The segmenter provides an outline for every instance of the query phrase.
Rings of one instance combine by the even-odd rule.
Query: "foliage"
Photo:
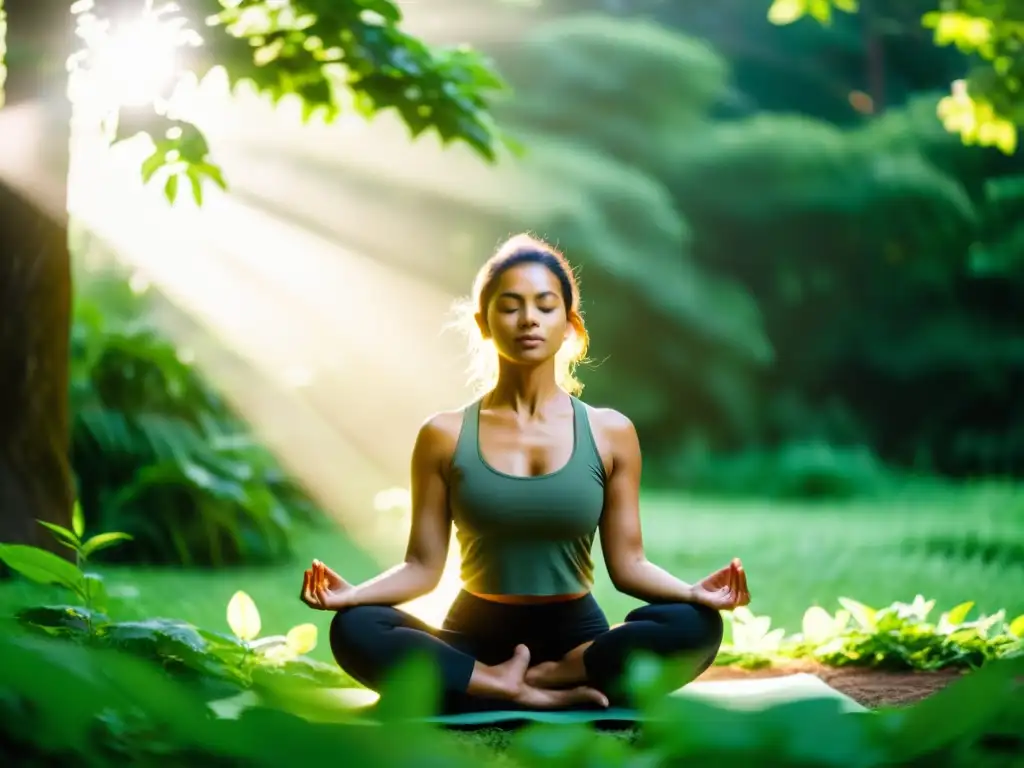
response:
[[[126,530],[133,540],[122,556],[136,561],[221,565],[242,561],[270,561],[288,555],[290,527],[295,520],[308,520],[314,514],[309,500],[287,478],[274,459],[194,370],[186,355],[161,336],[152,321],[146,293],[133,293],[130,284],[113,273],[92,278],[79,289],[72,326],[71,404],[73,413],[72,460],[85,519],[90,528]]]
[[[979,667],[994,660],[1024,656],[1024,614],[1007,622],[1004,611],[967,621],[974,602],[962,603],[943,613],[934,624],[927,620],[936,603],[918,595],[911,604],[896,602],[886,608],[876,609],[849,598],[838,598],[842,608],[833,614],[818,606],[806,610],[800,632],[787,637],[783,628],[771,629],[771,617],[755,615],[745,607],[727,615],[731,635],[715,663],[721,665],[761,666],[788,659],[813,659],[831,666],[854,666],[893,670],[934,670],[953,667]]]
[[[434,713],[436,680],[430,667],[415,659],[389,679],[374,717],[384,725],[366,729],[364,714],[324,695],[325,689],[352,685],[337,669],[298,657],[316,641],[312,626],[297,627],[284,636],[259,639],[262,623],[258,610],[244,592],[236,592],[226,609],[230,637],[166,619],[95,624],[92,635],[71,627],[85,610],[82,605],[35,609],[20,614],[21,627],[37,631],[33,638],[11,628],[0,635],[0,754],[43,756],[71,765],[165,762],[169,764],[210,765],[232,760],[258,765],[319,758],[324,745],[359,759],[365,749],[372,765],[479,765],[479,755],[414,721]],[[833,701],[808,701],[743,713],[665,694],[672,686],[666,671],[652,659],[634,659],[630,684],[646,722],[637,743],[597,738],[585,727],[533,727],[516,734],[510,757],[525,766],[561,763],[611,766],[742,758],[744,763],[761,764],[769,754],[772,766],[981,765],[994,749],[1019,749],[1019,692],[1013,680],[1023,674],[1021,649],[1024,616],[1005,624],[1001,614],[968,621],[971,604],[962,604],[942,614],[934,625],[925,623],[932,605],[922,598],[876,610],[847,599],[834,616],[818,608],[807,611],[801,633],[788,640],[764,618],[739,611],[730,623],[730,643],[721,660],[753,665],[813,652],[826,662],[905,668],[978,665],[982,666],[922,704],[865,717],[841,714]],[[51,555],[41,550],[11,550],[0,550],[0,557],[28,576],[51,582]],[[65,531],[55,535],[69,541],[78,534]]]
[[[429,700],[413,696],[399,718],[388,718],[380,727],[368,728],[356,721],[320,725],[265,705],[248,709],[235,718],[211,718],[202,698],[187,686],[161,675],[148,664],[112,652],[5,633],[0,638],[0,748],[21,758],[76,766],[102,764],[274,765],[334,760],[341,754],[354,763],[387,766],[476,766],[480,757],[441,732],[408,720],[430,714]],[[1021,661],[1003,661],[959,681],[929,700],[909,708],[866,717],[843,714],[832,701],[821,700],[778,705],[756,712],[726,711],[706,703],[665,695],[663,671],[652,659],[642,659],[632,666],[632,687],[643,709],[646,724],[637,744],[597,737],[588,727],[533,726],[516,734],[510,757],[519,765],[593,765],[708,764],[716,762],[845,768],[888,765],[985,765],[980,760],[992,755],[991,736],[1000,736],[1013,747],[1012,719],[1020,710],[1013,677],[1022,673]],[[430,671],[421,665],[406,668],[398,682],[406,692],[431,689]]]
[[[449,741],[423,728],[397,724],[384,728],[367,728],[363,723],[316,724],[278,707],[260,705],[230,717],[213,717],[207,699],[192,686],[163,674],[153,663],[109,649],[73,645],[7,631],[0,638],[0,755],[15,757],[18,765],[58,764],[72,766],[120,765],[271,766],[336,761],[339,754],[357,763],[386,766],[441,765],[457,767],[475,765]]]
[[[108,597],[101,576],[85,570],[88,555],[102,547],[116,545],[129,537],[119,532],[103,533],[82,542],[82,516],[78,513],[73,531],[47,524],[59,541],[75,550],[78,564],[73,564],[45,550],[27,545],[0,545],[0,561],[33,582],[58,585],[79,598],[74,604],[38,606],[22,609],[16,617],[22,626],[41,634],[101,647],[117,648],[160,663],[169,673],[199,683],[208,699],[220,701],[244,694],[271,701],[299,683],[316,688],[351,686],[351,680],[336,667],[306,657],[317,645],[317,627],[307,623],[292,628],[287,634],[260,638],[261,624],[258,607],[246,593],[238,590],[227,605],[226,619],[232,635],[200,629],[188,623],[172,619],[150,618],[139,621],[114,621],[107,615]]]
[[[792,442],[771,450],[748,450],[726,455],[712,455],[699,450],[685,451],[662,462],[664,475],[694,493],[714,493],[750,498],[789,499],[840,499],[885,494],[897,481],[897,477],[866,447],[839,447],[823,442]]]
[[[102,550],[131,540],[131,535],[121,532],[102,533],[84,539],[85,523],[81,505],[76,503],[73,508],[71,529],[44,521],[38,522],[50,531],[59,543],[74,552],[74,564],[52,552],[31,546],[16,544],[0,544],[0,560],[13,570],[38,583],[56,585],[70,591],[78,598],[83,609],[81,629],[89,633],[93,633],[92,614],[106,610],[107,594],[102,577],[85,569],[91,556]]]
[[[679,35],[653,22],[641,19],[625,24],[605,15],[583,15],[572,19],[542,25],[517,47],[496,53],[494,58],[516,93],[513,101],[498,105],[496,113],[511,132],[520,129],[557,138],[563,142],[601,150],[647,172],[655,171],[663,161],[663,148],[682,132],[698,127],[725,85],[728,67],[705,41]],[[608,110],[609,102],[598,99],[598,95],[615,98],[615,110]],[[558,97],[558,109],[550,103],[551,97]],[[636,131],[636,125],[648,126],[646,131]]]
[[[662,10],[681,29],[706,31],[716,48],[670,27],[630,16],[569,15],[534,30],[522,44],[496,47],[494,55],[516,95],[500,107],[501,119],[528,147],[518,167],[467,190],[463,175],[436,181],[437,192],[409,193],[410,222],[428,250],[453,254],[444,264],[416,263],[418,269],[462,292],[483,257],[509,231],[528,229],[556,240],[579,268],[594,363],[581,371],[586,400],[628,412],[645,444],[646,480],[664,485],[692,478],[703,488],[754,485],[760,458],[776,451],[788,477],[760,477],[768,491],[846,494],[875,491],[885,483],[878,466],[955,476],[1024,473],[1024,431],[1015,394],[1024,372],[1016,313],[1024,288],[1019,270],[1024,170],[1018,158],[965,145],[934,118],[940,95],[922,91],[871,120],[839,126],[825,121],[832,113],[801,88],[789,87],[777,110],[760,107],[766,84],[748,78],[736,83],[722,56],[764,50],[752,22],[756,4],[730,3],[728,10],[703,15],[737,17],[737,30],[698,25],[700,8]],[[864,51],[858,28],[841,31],[859,42],[836,62],[818,63],[837,29],[810,25],[784,42],[771,42],[776,67],[845,77],[847,60],[855,60],[863,78]],[[897,55],[899,46],[887,37],[886,82],[901,78],[901,99],[918,84],[936,85]],[[751,481],[706,470],[700,457],[711,463],[727,456]],[[723,103],[741,101],[758,114],[717,118]],[[833,87],[846,104],[859,83],[843,80]],[[828,469],[805,446],[829,446]],[[766,70],[772,62],[745,58],[746,73]],[[909,0],[891,11],[909,17],[921,2]],[[747,41],[747,49],[729,49],[734,31]],[[623,88],[624,78],[644,81],[644,88]],[[931,58],[925,70],[943,71]]]
[[[504,84],[478,55],[464,47],[432,48],[402,30],[402,10],[391,0],[294,0],[286,4],[265,0],[194,0],[140,4],[138,15],[125,14],[120,0],[85,0],[74,4],[78,34],[86,44],[73,61],[79,75],[95,71],[112,34],[150,31],[176,53],[182,68],[164,83],[162,93],[142,107],[113,104],[113,139],[118,142],[144,133],[153,141],[153,152],[141,168],[145,181],[162,180],[167,197],[173,203],[182,182],[189,183],[196,201],[201,203],[203,184],[210,180],[222,188],[226,185],[201,129],[174,108],[173,94],[185,73],[201,80],[214,66],[225,69],[232,89],[245,82],[276,103],[287,96],[300,99],[306,120],[318,116],[330,122],[346,112],[368,118],[382,111],[395,110],[415,138],[433,128],[445,144],[462,140],[487,160],[496,157],[496,131],[488,113],[488,98],[502,90]]]
[[[1020,164],[965,147],[926,116],[936,101],[926,96],[858,130],[842,130],[803,118],[763,115],[722,125],[682,151],[671,187],[695,234],[693,256],[703,267],[721,270],[756,295],[776,354],[771,373],[760,384],[761,435],[773,444],[804,440],[869,446],[888,462],[946,474],[1020,473],[1020,446],[1024,436],[1012,415],[1018,407],[1010,385],[1024,373],[1017,323],[1008,308],[1020,301],[1024,284],[1011,265],[1020,222],[1001,211],[1016,211]]]
[[[921,17],[922,25],[934,31],[934,43],[939,46],[953,46],[971,57],[973,66],[967,79],[954,82],[952,93],[939,103],[937,112],[946,129],[960,134],[965,143],[996,147],[1010,155],[1017,147],[1017,127],[1024,124],[1024,112],[1019,95],[1024,64],[1020,43],[1024,30],[1024,4],[1017,0],[945,0]],[[768,14],[770,20],[777,24],[790,24],[807,15],[825,24],[831,23],[833,8],[849,13],[858,12],[858,0],[774,0]]]

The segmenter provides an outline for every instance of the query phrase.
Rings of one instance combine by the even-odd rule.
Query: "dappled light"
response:
[[[229,148],[221,158],[232,181],[231,193],[209,192],[201,210],[187,201],[169,209],[158,188],[144,187],[134,170],[146,149],[128,144],[108,151],[96,140],[76,155],[69,203],[75,219],[106,249],[171,300],[184,317],[164,314],[167,331],[193,352],[201,368],[220,385],[298,477],[354,535],[374,522],[367,509],[379,488],[404,480],[408,453],[420,422],[432,411],[459,406],[467,397],[461,336],[443,332],[455,295],[351,247],[336,230],[388,228],[385,208],[374,212],[380,221],[368,220],[358,200],[341,185],[302,192],[309,171],[293,171],[273,161],[273,151],[235,155]],[[306,212],[298,221],[285,211],[270,214],[259,198],[269,189]],[[281,393],[275,407],[268,407],[261,391]],[[237,363],[227,366],[217,349],[230,348]],[[271,125],[261,134],[265,141],[279,141]],[[392,546],[401,546],[405,529],[395,529]],[[254,374],[238,378],[239,363]]]
[[[872,768],[890,765],[986,766],[1021,754],[1020,682],[1024,677],[1024,207],[1017,4],[859,3],[852,0],[448,0],[0,3],[0,58],[8,99],[0,105],[0,634],[0,750],[42,764],[278,765],[348,759],[356,764],[473,766],[715,764]],[[584,336],[590,357],[573,370],[583,391],[558,389]]]
[[[79,76],[72,79],[70,94],[72,100],[90,110],[114,110],[124,107],[138,107],[165,99],[173,89],[182,72],[181,49],[202,45],[202,40],[195,31],[184,29],[185,20],[173,14],[172,6],[165,7],[172,12],[159,13],[152,9],[143,10],[136,18],[129,15],[122,19],[104,19],[90,13],[92,2],[79,2],[73,10],[79,12],[77,33],[84,47],[72,66],[83,69]]]

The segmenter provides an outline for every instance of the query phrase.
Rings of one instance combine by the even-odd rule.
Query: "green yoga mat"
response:
[[[672,695],[695,700],[738,711],[756,710],[779,704],[812,699],[827,699],[835,701],[842,712],[855,713],[867,711],[865,707],[831,687],[814,675],[802,673],[773,678],[726,681],[694,682]],[[629,727],[642,719],[634,710],[611,708],[603,710],[553,711],[491,711],[439,716],[427,719],[431,722],[455,728],[512,727],[529,723],[593,723],[596,727],[621,728]],[[363,710],[368,720],[372,720],[373,705],[377,699],[376,694],[363,690],[337,691],[339,697],[350,707]]]

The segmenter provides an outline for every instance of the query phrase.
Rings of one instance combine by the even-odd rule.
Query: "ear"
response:
[[[473,315],[482,338],[486,340],[491,338],[491,336],[485,316],[479,312]]]

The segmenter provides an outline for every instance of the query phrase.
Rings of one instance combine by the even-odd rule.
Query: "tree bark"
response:
[[[69,527],[75,491],[70,467],[69,362],[71,303],[71,271],[67,225],[67,176],[69,164],[70,120],[65,63],[73,47],[73,29],[68,0],[4,0],[8,24],[6,102],[0,113],[0,148],[5,161],[0,167],[0,541],[32,544],[68,554],[36,520],[45,520]]]

